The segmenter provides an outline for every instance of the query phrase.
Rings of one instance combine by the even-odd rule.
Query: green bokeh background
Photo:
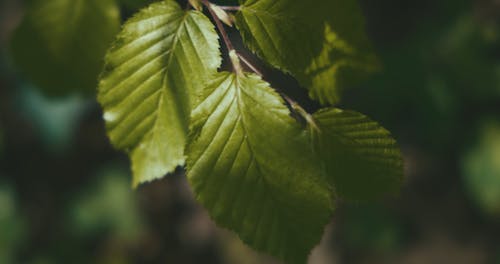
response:
[[[352,204],[341,201],[320,245],[313,252],[310,263],[500,263],[500,4],[495,0],[447,0],[435,1],[361,0],[369,35],[382,63],[381,70],[345,92],[341,107],[365,113],[391,130],[400,143],[405,157],[406,179],[399,198],[375,204]],[[93,98],[71,95],[55,98],[46,96],[15,67],[8,52],[9,39],[25,11],[21,0],[0,0],[0,263],[275,263],[272,259],[254,252],[242,245],[234,235],[214,226],[204,209],[193,200],[191,191],[181,172],[133,191],[130,187],[131,179],[128,160],[125,155],[112,149],[106,137],[99,107]],[[294,80],[260,64],[273,85],[289,88],[292,95],[310,110],[318,106],[309,101]],[[150,1],[130,0],[123,5],[122,16],[125,20],[140,6]],[[234,1],[214,1],[221,4],[234,4]],[[234,36],[235,45],[242,47],[238,37]]]

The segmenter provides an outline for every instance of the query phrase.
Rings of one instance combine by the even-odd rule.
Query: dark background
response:
[[[500,0],[432,0],[412,1],[390,0],[363,0],[362,4],[370,37],[383,65],[382,70],[345,92],[341,106],[364,113],[381,123],[391,131],[398,140],[404,152],[406,179],[399,198],[376,204],[353,204],[339,201],[339,207],[320,245],[313,252],[310,263],[500,263]],[[134,191],[130,187],[131,179],[127,157],[111,148],[106,136],[99,106],[94,99],[71,96],[60,98],[45,97],[24,76],[20,75],[9,59],[8,46],[10,34],[22,18],[23,2],[14,0],[0,0],[0,263],[250,263],[274,263],[272,259],[255,253],[241,244],[233,234],[215,227],[202,207],[196,203],[181,171]],[[274,86],[294,87],[295,82],[290,78],[264,68]],[[312,108],[316,107],[296,88],[292,95]],[[124,19],[135,10],[124,10]]]

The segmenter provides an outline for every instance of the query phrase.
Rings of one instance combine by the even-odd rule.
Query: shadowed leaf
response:
[[[361,114],[351,111],[345,111],[331,108],[319,111],[313,116],[319,131],[313,129],[313,139],[315,147],[323,162],[329,178],[336,192],[340,197],[355,201],[368,201],[381,198],[385,196],[397,194],[403,178],[403,164],[401,154],[395,140],[391,137],[390,133],[378,124]]]
[[[94,94],[97,84],[98,75],[102,68],[103,60],[106,50],[119,29],[120,23],[119,9],[114,0],[36,0],[29,4],[27,12],[21,24],[14,34],[11,45],[14,61],[20,69],[29,79],[46,93],[50,95],[63,95],[73,92],[88,94]]]

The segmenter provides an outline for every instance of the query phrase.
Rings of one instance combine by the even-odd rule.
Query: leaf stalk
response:
[[[239,75],[243,74],[243,70],[241,66],[240,60],[251,69],[251,70],[262,78],[263,74],[248,60],[236,51],[225,29],[224,25],[213,8],[212,3],[208,0],[201,0],[202,4],[206,6],[212,18],[215,22],[217,28],[229,52],[229,56],[234,72]],[[289,105],[290,109],[304,119],[310,127],[314,129],[320,131],[313,117],[297,102],[282,92],[279,92],[280,94]],[[235,11],[240,10],[240,6],[217,6],[224,10]]]
[[[238,11],[242,8],[239,6],[218,6],[222,9],[228,11]]]
[[[235,49],[226,31],[222,22],[217,15],[213,9],[211,3],[207,0],[201,0],[204,6],[205,5],[206,6],[212,18],[215,22],[217,28],[219,32],[222,37],[225,44],[230,54],[233,52],[237,54]],[[241,71],[241,67],[239,64],[239,60],[236,64],[236,61],[234,60],[238,60],[238,56],[234,58],[230,56],[231,57],[231,61],[233,68],[233,69],[236,73],[240,73],[237,71]]]

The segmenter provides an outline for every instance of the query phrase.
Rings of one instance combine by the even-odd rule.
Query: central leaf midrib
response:
[[[239,115],[241,118],[242,128],[246,136],[245,140],[248,144],[249,150],[251,155],[255,160],[256,158],[251,141],[249,139],[248,135],[248,131],[243,113],[242,107],[241,104],[241,90],[240,83],[238,78],[240,77],[236,76],[235,77],[235,86],[234,86],[236,90],[236,101],[239,113]],[[260,175],[264,175],[261,170],[259,164],[259,162],[256,162],[256,168],[258,172]],[[264,176],[262,177],[267,186],[267,181]]]
[[[236,94],[237,100],[236,101],[238,108],[240,118],[241,117],[240,121],[242,125],[241,126],[246,136],[244,140],[247,142],[249,151],[251,156],[255,163],[255,167],[259,175],[262,176],[258,178],[263,182],[263,187],[267,189],[272,185],[269,182],[266,178],[260,167],[260,163],[257,158],[254,151],[252,142],[251,142],[245,120],[241,103],[241,98],[242,94],[240,93],[245,93],[246,96],[251,97],[244,91],[243,91],[239,84],[238,76],[235,76],[235,84]],[[273,204],[280,204],[274,196],[274,192],[270,192],[266,191],[267,196]],[[282,214],[279,207],[274,209],[280,214]],[[251,160],[249,167],[249,169],[252,162]],[[258,219],[261,220],[262,216]],[[280,243],[285,243],[284,241]],[[275,218],[275,216],[272,217]]]
[[[179,39],[179,37],[181,30],[185,25],[186,20],[190,13],[191,12],[186,12],[182,18],[178,28],[176,31],[170,53],[168,57],[168,60],[164,68],[165,69],[165,73],[162,79],[162,86],[160,90],[160,95],[159,93],[160,98],[158,101],[156,109],[157,114],[154,122],[152,130],[148,133],[147,133],[142,137],[141,141],[150,134],[152,134],[152,139],[156,133],[158,129],[157,130],[158,121],[160,117],[158,110],[163,104],[164,93],[167,92],[168,88],[166,84],[168,75],[167,73],[170,69],[170,65],[175,54],[175,53]],[[179,108],[179,104],[176,104],[176,116],[179,116],[180,113]]]

